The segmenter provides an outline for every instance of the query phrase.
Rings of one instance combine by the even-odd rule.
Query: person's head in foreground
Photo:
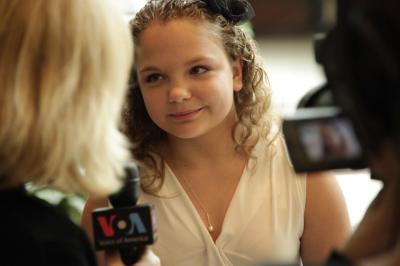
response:
[[[124,165],[130,159],[127,142],[118,129],[122,104],[126,93],[127,81],[132,59],[132,45],[128,27],[116,9],[109,1],[82,0],[59,0],[55,1],[41,0],[30,1],[20,0],[0,1],[0,189],[14,187],[30,181],[36,184],[53,185],[64,190],[85,192],[100,196],[114,191],[119,187]]]

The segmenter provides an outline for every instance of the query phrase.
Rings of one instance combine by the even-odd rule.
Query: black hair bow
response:
[[[204,2],[209,9],[213,12],[217,14],[221,14],[224,18],[236,25],[239,25],[251,19],[255,16],[255,12],[253,8],[249,2],[245,0],[202,0],[199,2]]]

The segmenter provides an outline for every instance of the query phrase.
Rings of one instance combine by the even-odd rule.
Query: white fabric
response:
[[[255,148],[256,159],[251,159],[242,176],[226,214],[220,236],[214,243],[195,208],[170,168],[166,165],[166,179],[160,194],[161,198],[142,193],[140,202],[149,202],[155,205],[158,227],[158,241],[150,248],[160,257],[162,266],[227,266],[256,265],[261,262],[275,262],[282,263],[298,261],[299,255],[300,240],[303,231],[306,190],[306,178],[295,174],[287,156],[282,138],[278,138],[268,147],[265,141],[260,141]]]

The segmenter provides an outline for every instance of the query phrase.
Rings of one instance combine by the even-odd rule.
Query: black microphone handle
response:
[[[140,180],[138,170],[136,166],[132,164],[125,168],[125,177],[124,184],[120,191],[114,194],[109,197],[110,202],[114,208],[133,206],[135,206],[139,197],[140,185]],[[146,246],[136,246],[134,247],[122,247],[118,248],[119,253],[120,257],[124,264],[128,266],[132,265],[140,260],[146,250]]]

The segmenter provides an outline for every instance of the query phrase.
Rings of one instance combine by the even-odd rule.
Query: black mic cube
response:
[[[93,230],[94,234],[95,249],[97,250],[112,249],[124,247],[141,246],[152,244],[156,241],[157,235],[157,231],[154,207],[150,204],[141,204],[136,206],[117,208],[101,208],[93,210],[92,215]]]

